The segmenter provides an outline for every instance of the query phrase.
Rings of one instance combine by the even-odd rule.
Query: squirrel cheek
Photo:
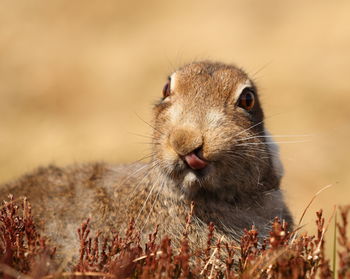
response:
[[[178,155],[171,146],[168,142],[162,147],[162,154],[163,160],[174,164],[175,163],[180,160]]]

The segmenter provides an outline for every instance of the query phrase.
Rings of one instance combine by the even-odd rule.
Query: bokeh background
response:
[[[40,165],[52,163],[60,165],[89,161],[132,162],[149,154],[149,139],[142,137],[151,133],[145,121],[150,122],[152,103],[159,98],[167,75],[180,65],[194,60],[211,59],[239,65],[252,75],[258,85],[267,117],[266,124],[273,134],[291,136],[277,138],[281,143],[282,158],[287,172],[282,184],[288,204],[297,220],[315,193],[327,185],[334,185],[321,193],[306,214],[304,221],[307,230],[314,227],[314,210],[324,208],[328,219],[335,205],[350,203],[350,148],[350,108],[350,1],[303,1],[253,0],[232,1],[165,1],[159,0],[137,1],[87,1],[79,0],[21,1],[5,0],[1,2],[0,15],[0,182],[5,182]]]

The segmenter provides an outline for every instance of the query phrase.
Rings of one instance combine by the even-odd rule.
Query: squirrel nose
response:
[[[202,158],[200,154],[202,149],[203,142],[203,138],[201,133],[197,130],[193,129],[188,129],[180,128],[172,131],[169,138],[169,142],[174,151],[186,162],[189,167],[195,170],[203,169],[208,163]]]
[[[186,128],[177,128],[179,129],[175,129],[170,133],[169,138],[169,143],[170,145],[176,153],[180,156],[185,156],[188,154],[201,147],[203,143],[202,136],[200,132],[198,130]]]

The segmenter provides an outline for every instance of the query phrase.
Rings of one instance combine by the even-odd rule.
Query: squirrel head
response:
[[[174,190],[178,190],[186,196],[192,198],[201,193],[205,193],[225,199],[238,199],[241,194],[254,194],[279,187],[279,182],[282,172],[277,150],[264,126],[264,116],[256,87],[252,81],[245,72],[235,66],[204,61],[188,64],[171,74],[163,89],[163,95],[160,101],[154,106],[153,165],[158,169],[160,174]]]

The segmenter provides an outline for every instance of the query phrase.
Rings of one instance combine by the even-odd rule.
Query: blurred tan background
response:
[[[134,134],[148,135],[151,129],[141,120],[150,121],[152,103],[159,97],[167,75],[178,66],[193,60],[210,59],[240,65],[251,74],[259,86],[267,119],[267,126],[274,135],[309,135],[305,137],[291,137],[277,138],[278,141],[298,141],[294,143],[281,143],[282,158],[287,172],[282,184],[288,202],[297,220],[313,195],[328,183],[334,186],[321,193],[306,215],[304,223],[313,228],[314,210],[323,207],[329,217],[334,205],[350,203],[349,147],[350,125],[350,81],[350,1],[280,1],[276,0],[254,1],[151,1],[64,1],[15,1],[11,0],[0,3],[0,182],[5,182],[40,165],[51,163],[62,165],[85,161],[132,162],[149,154],[149,140]]]

